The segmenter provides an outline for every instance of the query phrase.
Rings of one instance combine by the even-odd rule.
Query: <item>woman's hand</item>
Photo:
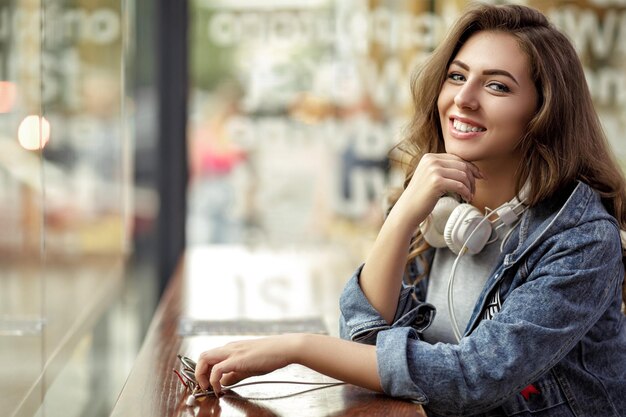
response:
[[[297,335],[281,335],[265,338],[233,342],[217,348],[203,352],[198,359],[195,372],[196,379],[203,389],[207,389],[210,385],[216,394],[220,393],[223,385],[232,385],[248,377],[265,374],[285,366],[293,362],[294,353],[297,348]]]
[[[428,216],[441,196],[447,193],[455,193],[461,196],[466,202],[472,202],[475,190],[475,180],[484,178],[474,163],[466,161],[455,155],[443,153],[433,153],[424,155],[416,167],[410,182],[400,198],[396,204],[406,213],[410,215],[415,227]]]
[[[432,211],[439,198],[446,193],[455,192],[469,202],[473,199],[476,178],[484,178],[475,165],[451,154],[425,154],[418,164],[409,183],[387,217],[380,231],[361,272],[359,283],[363,292],[370,303],[388,323],[391,323],[395,315],[406,263],[412,239],[418,226]]]

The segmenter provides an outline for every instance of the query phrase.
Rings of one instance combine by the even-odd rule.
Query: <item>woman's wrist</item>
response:
[[[308,335],[303,333],[284,334],[284,346],[286,358],[287,358],[289,363],[295,363],[302,364],[303,360],[303,355],[307,344],[306,339]]]
[[[378,374],[376,350],[375,346],[356,343],[348,341],[335,337],[319,334],[293,334],[284,342],[290,346],[287,351],[291,352],[290,361],[304,366],[335,379],[347,382],[377,391],[382,391]]]
[[[408,196],[402,195],[390,212],[386,221],[392,221],[400,227],[413,231],[417,229],[421,222],[424,221],[430,212],[423,204],[419,204],[414,201]]]
[[[389,231],[393,231],[394,235],[400,237],[404,240],[410,240],[417,229],[422,220],[422,216],[411,213],[409,209],[405,207],[397,207],[397,211],[390,212],[383,227]]]

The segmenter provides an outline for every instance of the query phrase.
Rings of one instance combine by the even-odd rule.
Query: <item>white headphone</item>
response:
[[[420,225],[420,230],[425,240],[430,246],[438,248],[448,247],[457,255],[465,248],[466,252],[472,255],[479,253],[489,241],[493,231],[504,225],[510,226],[517,221],[526,208],[525,201],[528,186],[524,186],[520,192],[520,197],[516,196],[493,211],[487,208],[485,216],[477,208],[470,204],[462,203],[450,196],[445,196],[439,199],[433,210],[429,215]],[[495,213],[496,217],[492,221],[491,217]]]
[[[432,212],[419,226],[425,241],[434,247],[449,247],[457,256],[451,269],[447,287],[448,310],[455,339],[459,343],[462,338],[454,309],[453,289],[455,274],[460,258],[466,253],[474,255],[482,250],[486,244],[490,243],[491,234],[503,225],[512,226],[527,208],[525,202],[529,187],[528,180],[518,195],[494,210],[486,209],[485,216],[475,207],[470,204],[460,202],[453,197],[447,196],[440,198]],[[490,218],[494,213],[498,216],[494,219]],[[502,242],[501,249],[506,240],[505,237]],[[506,235],[514,230],[513,226]]]

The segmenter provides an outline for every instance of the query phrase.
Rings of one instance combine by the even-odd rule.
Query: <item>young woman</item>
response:
[[[248,376],[266,373],[291,363],[299,363],[336,378],[423,404],[430,415],[440,416],[626,416],[626,318],[622,311],[624,272],[620,229],[626,229],[625,183],[621,172],[611,155],[587,89],[582,67],[570,42],[537,11],[521,6],[478,6],[465,13],[414,80],[415,113],[409,135],[399,147],[410,156],[404,188],[390,211],[366,262],[349,281],[341,298],[341,339],[317,335],[288,335],[235,343],[202,353],[195,374],[202,387],[217,391]]]

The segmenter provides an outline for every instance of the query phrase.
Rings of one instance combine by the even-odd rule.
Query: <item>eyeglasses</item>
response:
[[[184,386],[191,391],[190,399],[192,396],[195,400],[200,397],[206,396],[210,391],[202,389],[196,379],[195,374],[196,362],[189,358],[179,354],[177,356],[183,368],[179,371],[173,368],[173,371]]]

